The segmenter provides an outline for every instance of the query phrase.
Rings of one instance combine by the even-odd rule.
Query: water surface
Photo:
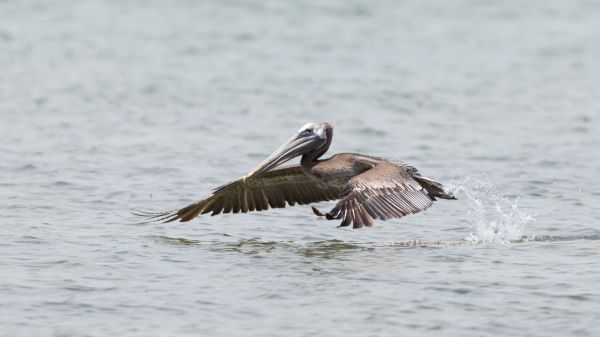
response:
[[[0,1],[0,316],[0,336],[366,336],[595,336],[600,326],[600,182],[600,134],[600,7],[593,1],[496,2],[476,1],[251,1],[69,1]],[[165,210],[183,206],[209,193],[214,187],[245,174],[301,126],[311,120],[332,121],[336,127],[331,152],[357,152],[403,160],[453,189],[460,200],[439,202],[426,212],[398,220],[376,223],[372,229],[338,229],[335,223],[315,217],[307,206],[251,214],[203,217],[189,223],[137,225],[128,212],[133,209]]]

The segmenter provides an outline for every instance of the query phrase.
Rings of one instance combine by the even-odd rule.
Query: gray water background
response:
[[[600,3],[596,1],[190,1],[0,1],[0,336],[598,336],[600,325],[600,155]],[[191,223],[135,225],[130,209],[167,210],[185,205],[209,193],[212,188],[246,173],[305,123],[313,120],[334,122],[336,128],[331,152],[358,152],[403,160],[456,191],[459,201],[441,201],[425,212],[360,230],[336,229],[337,223],[316,218],[307,206],[251,214],[202,217]]]

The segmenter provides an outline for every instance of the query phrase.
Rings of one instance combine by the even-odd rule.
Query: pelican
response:
[[[324,214],[313,206],[312,210],[318,216],[322,216],[329,220],[341,220],[340,226],[345,227],[352,224],[353,228],[372,227],[374,219],[387,220],[393,218],[399,218],[422,211],[430,207],[437,198],[456,199],[453,194],[445,189],[443,185],[429,178],[422,176],[416,168],[399,161],[352,153],[340,153],[326,159],[320,159],[327,151],[332,141],[333,127],[329,122],[309,123],[300,128],[297,134],[271,154],[252,171],[241,178],[216,188],[211,195],[180,209],[162,213],[135,213],[144,216],[151,221],[170,222],[178,220],[182,222],[190,221],[199,215],[209,213],[213,216],[222,213],[246,213],[252,211],[263,211],[272,208],[283,208],[287,205],[293,206],[333,200],[338,200],[337,204],[328,212]],[[281,166],[280,165],[301,155],[300,164]]]

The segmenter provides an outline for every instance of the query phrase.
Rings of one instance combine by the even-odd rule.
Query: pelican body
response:
[[[352,224],[353,228],[372,227],[374,219],[387,220],[393,218],[399,218],[422,211],[430,207],[437,198],[456,199],[441,184],[420,174],[417,169],[402,162],[376,157],[352,153],[340,153],[326,159],[320,159],[327,151],[333,138],[333,125],[326,123],[308,123],[300,129],[298,133],[269,156],[252,171],[240,179],[216,188],[211,195],[181,209],[162,213],[141,213],[150,220],[168,222],[178,220],[182,222],[189,221],[199,215],[209,213],[213,216],[222,213],[244,213],[252,211],[262,211],[271,208],[282,208],[288,205],[307,204],[331,200],[338,200],[337,204],[328,212],[324,214],[314,207],[312,212],[329,220],[341,220],[340,226],[344,227]],[[280,166],[284,163],[301,155],[301,164]]]

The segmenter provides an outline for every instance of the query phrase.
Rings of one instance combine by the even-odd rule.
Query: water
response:
[[[600,7],[595,1],[494,2],[478,1],[245,1],[57,1],[0,1],[0,336],[9,336],[489,336],[595,336],[600,326],[600,185],[599,181]],[[209,193],[212,188],[246,173],[302,125],[311,120],[331,120],[336,126],[331,152],[357,152],[404,160],[455,190],[459,201],[440,201],[424,213],[358,230],[336,228],[337,223],[318,218],[305,206],[252,214],[203,217],[186,224],[135,225],[129,213],[131,209],[165,210],[183,206]]]

